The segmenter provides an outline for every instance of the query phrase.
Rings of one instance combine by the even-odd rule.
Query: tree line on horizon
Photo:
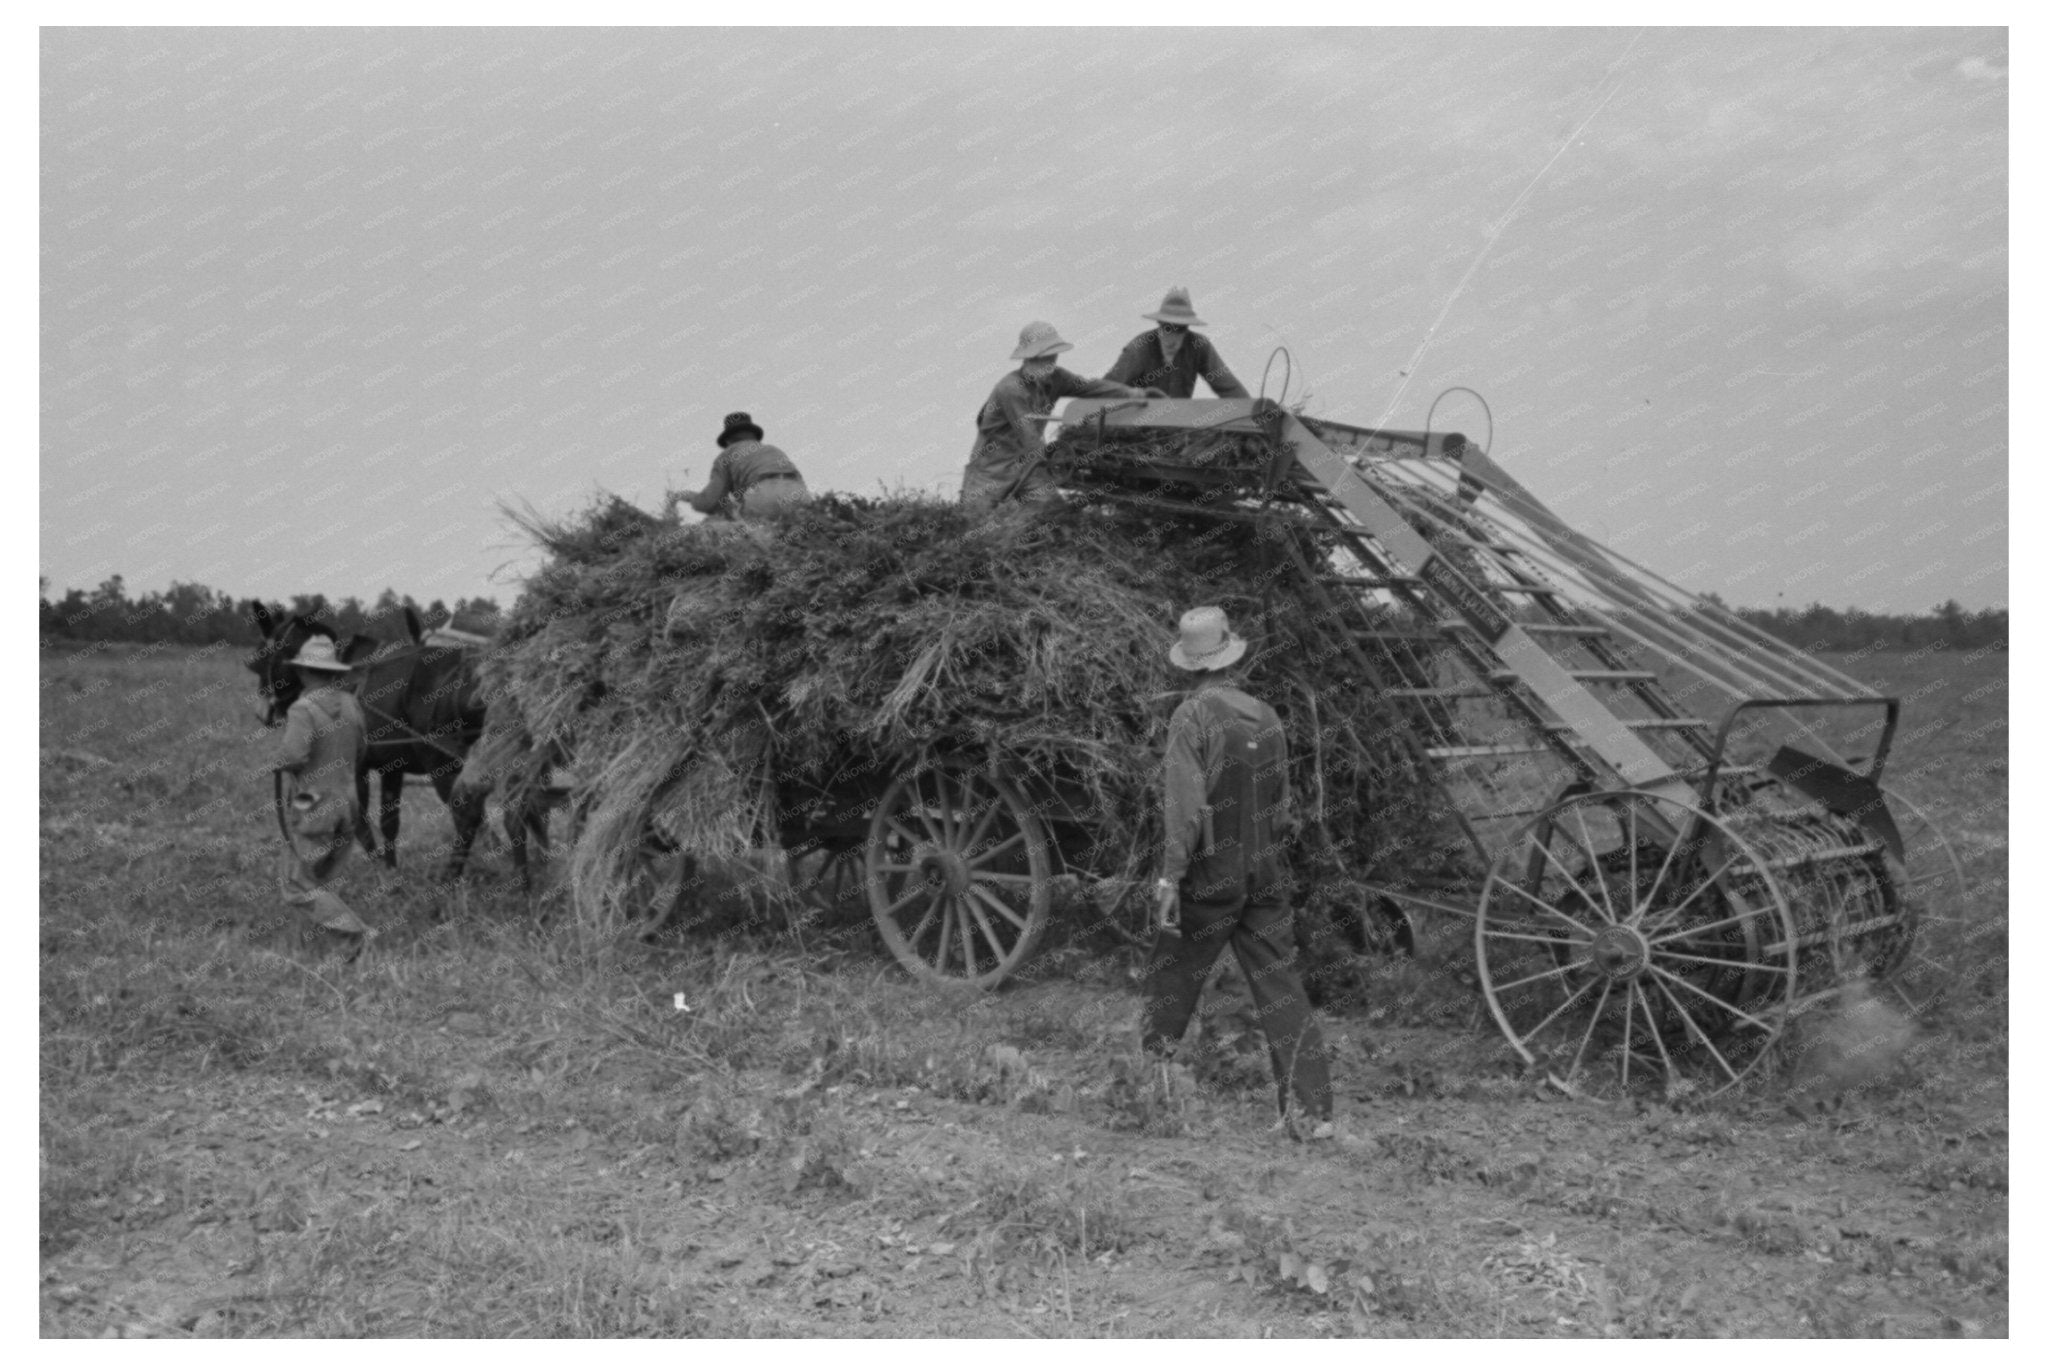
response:
[[[256,598],[236,598],[203,585],[174,582],[169,589],[129,597],[122,575],[114,575],[89,592],[74,588],[53,602],[46,579],[41,584],[40,633],[44,639],[109,642],[255,645],[259,639],[251,608]],[[1802,608],[1732,608],[1710,593],[1705,599],[1796,647],[1812,652],[1845,652],[1879,648],[2007,648],[2009,613],[2005,607],[1969,612],[1952,598],[1920,614],[1875,613],[1856,608],[1838,609],[1815,603]],[[343,636],[358,632],[395,639],[404,637],[403,610],[412,608],[428,628],[447,626],[489,635],[498,625],[502,609],[493,597],[459,598],[450,606],[438,598],[424,605],[387,587],[368,607],[353,595],[336,603],[319,593],[294,595],[288,603],[265,602],[272,612],[303,614],[325,622]]]
[[[238,598],[201,584],[174,582],[168,590],[129,595],[123,577],[117,573],[89,592],[75,587],[53,602],[46,579],[42,583],[39,624],[42,639],[106,642],[255,645],[261,640],[252,608],[260,598]],[[330,625],[342,638],[357,632],[395,640],[405,638],[404,611],[411,608],[428,629],[445,626],[486,634],[494,632],[502,613],[498,603],[490,597],[458,598],[452,606],[437,598],[424,605],[388,586],[370,605],[353,596],[335,602],[322,593],[296,594],[286,602],[265,599],[264,606],[275,614],[302,614]]]

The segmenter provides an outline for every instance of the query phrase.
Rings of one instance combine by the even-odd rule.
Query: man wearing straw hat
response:
[[[1043,503],[1057,500],[1052,478],[1044,463],[1043,422],[1050,419],[1052,405],[1063,397],[1143,397],[1145,390],[1105,380],[1085,379],[1057,366],[1055,356],[1071,348],[1048,322],[1031,322],[1021,330],[1019,345],[1010,358],[1021,362],[1018,369],[1000,378],[976,417],[976,439],[962,481],[960,500],[966,506],[985,510],[1012,498],[1027,503]]]
[[[1158,311],[1141,315],[1157,324],[1156,328],[1132,339],[1106,374],[1104,379],[1156,388],[1173,398],[1191,398],[1199,375],[1219,398],[1246,398],[1251,396],[1228,368],[1208,338],[1190,329],[1206,325],[1194,312],[1188,289],[1177,285],[1168,290]]]
[[[1294,827],[1285,733],[1276,712],[1237,686],[1247,641],[1233,633],[1223,609],[1203,605],[1183,614],[1169,660],[1178,668],[1198,675],[1194,689],[1171,717],[1163,774],[1165,843],[1162,871],[1155,889],[1157,936],[1147,976],[1143,1044],[1149,1052],[1166,1055],[1178,1044],[1193,1014],[1203,984],[1226,942],[1237,955],[1269,1048],[1283,1123],[1296,1138],[1334,1138],[1330,1070],[1320,1029],[1291,961],[1294,943],[1282,844]]]
[[[714,461],[706,487],[693,493],[671,492],[666,501],[671,512],[677,503],[687,501],[698,512],[709,515],[720,510],[730,499],[740,519],[755,520],[781,507],[808,501],[811,495],[799,471],[783,450],[765,443],[765,431],[746,412],[729,413],[717,441],[721,451]]]
[[[338,936],[349,946],[350,961],[374,933],[326,884],[336,875],[357,840],[369,841],[357,781],[367,748],[367,728],[359,701],[340,684],[350,670],[336,655],[333,640],[318,635],[307,638],[291,661],[304,688],[287,713],[275,787],[279,819],[287,844],[280,863],[280,888],[284,903],[299,916],[303,936],[311,937],[315,930]]]

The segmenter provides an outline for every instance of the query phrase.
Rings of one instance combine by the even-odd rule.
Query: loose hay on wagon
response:
[[[858,882],[882,939],[913,973],[995,986],[1031,956],[1053,912],[1056,880],[1131,934],[1158,845],[1152,783],[1180,678],[1164,662],[1174,618],[1191,604],[1221,603],[1256,643],[1249,683],[1286,721],[1306,823],[1296,858],[1305,880],[1359,915],[1374,898],[1470,919],[1481,990],[1521,1060],[1582,1088],[1724,1088],[1752,1072],[1800,1012],[1902,962],[1912,945],[1917,895],[1958,874],[1930,830],[1910,853],[1880,782],[1900,705],[1576,533],[1463,437],[1357,429],[1248,399],[1071,402],[1049,459],[1070,501],[1057,511],[978,516],[930,500],[825,498],[763,527],[655,523],[619,503],[534,531],[550,552],[486,662],[494,699],[493,763],[535,783],[550,760],[569,760],[580,810],[568,880],[584,913],[615,913],[629,900],[649,844],[715,856],[767,842],[816,853],[832,877]],[[1815,715],[1848,715],[1862,758],[1840,756]]]

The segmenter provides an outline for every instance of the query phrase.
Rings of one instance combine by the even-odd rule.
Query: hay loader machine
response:
[[[1423,881],[1367,866],[1368,889],[1406,906],[1469,919],[1479,987],[1498,1027],[1520,1060],[1574,1093],[1710,1093],[1737,1085],[1763,1065],[1795,1019],[1862,978],[1893,972],[1911,953],[1922,903],[1963,892],[1961,863],[1919,811],[1882,785],[1901,705],[1575,531],[1476,445],[1457,434],[1378,431],[1304,416],[1265,400],[1075,400],[1064,411],[1054,470],[1064,487],[1090,497],[1156,502],[1180,515],[1264,519],[1290,528],[1275,540],[1290,572],[1340,633],[1353,674],[1399,708],[1403,744],[1453,810],[1470,871]]]

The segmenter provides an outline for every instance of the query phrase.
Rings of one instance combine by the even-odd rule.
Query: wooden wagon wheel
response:
[[[1715,1092],[1736,1084],[1758,1064],[1785,1029],[1797,997],[1794,917],[1765,859],[1725,821],[1647,792],[1585,793],[1559,802],[1516,831],[1491,868],[1478,907],[1474,939],[1481,985],[1498,1026],[1527,1065],[1544,1068],[1566,1088],[1621,1095],[1656,1085],[1668,1095]]]
[[[883,794],[870,823],[866,849],[866,881],[871,911],[886,944],[907,970],[922,978],[994,987],[1031,956],[1048,923],[1052,900],[1050,848],[1039,817],[995,767],[960,764],[921,765],[901,773]]]

